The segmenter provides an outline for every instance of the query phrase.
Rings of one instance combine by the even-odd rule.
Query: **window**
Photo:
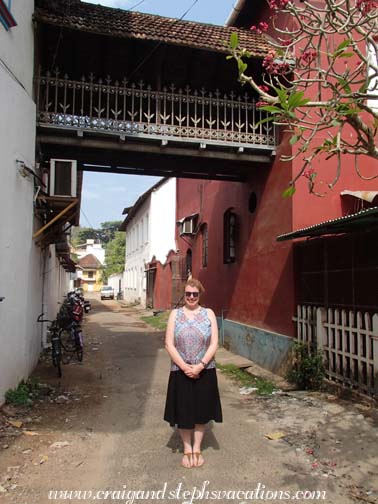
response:
[[[93,279],[94,277],[94,272],[92,271],[88,271],[88,277],[89,279]]]
[[[208,228],[206,223],[202,227],[202,267],[206,267],[208,263]]]
[[[0,21],[1,23],[7,31],[12,27],[17,26],[17,23],[11,13],[11,0],[0,0]]]
[[[237,221],[237,217],[235,213],[230,209],[225,212],[224,217],[224,263],[230,263],[235,262],[236,254],[236,241]]]
[[[191,276],[192,272],[192,253],[191,249],[188,249],[186,255],[186,277],[188,278]]]
[[[257,196],[255,192],[251,192],[249,197],[248,206],[249,211],[252,215],[256,210],[257,206]]]

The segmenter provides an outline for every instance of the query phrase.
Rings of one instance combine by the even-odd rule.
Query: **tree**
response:
[[[100,224],[101,228],[98,232],[100,238],[104,243],[108,243],[114,239],[119,228],[122,223],[122,221],[107,221]]]
[[[97,234],[97,230],[93,228],[83,227],[74,227],[71,236],[71,242],[75,247],[79,247],[78,246],[86,243],[87,239],[98,239]]]
[[[95,228],[79,227],[74,228],[71,237],[71,241],[73,245],[77,247],[78,245],[85,244],[87,239],[93,239],[102,243],[105,244],[113,240],[120,225],[121,225],[122,221],[107,221],[100,224],[101,227],[98,229]]]
[[[125,233],[123,232],[116,231],[114,238],[107,245],[105,251],[105,267],[103,271],[103,280],[107,280],[110,275],[123,272],[125,264],[125,251],[126,247],[125,238]]]
[[[313,161],[323,155],[326,159],[335,158],[337,167],[332,182],[327,185],[332,188],[340,178],[343,155],[366,156],[378,160],[377,134],[378,130],[378,0],[306,0],[298,4],[297,0],[267,0],[271,14],[269,22],[261,21],[258,26],[252,26],[251,30],[261,33],[269,31],[275,34],[271,49],[262,63],[264,74],[262,80],[248,74],[249,52],[239,47],[237,34],[233,33],[230,40],[230,58],[235,58],[238,65],[240,82],[249,84],[261,99],[256,105],[272,115],[266,121],[273,121],[289,130],[291,134],[290,144],[294,147],[291,155],[281,157],[285,161],[301,160],[300,171],[296,173],[284,195],[289,196],[295,192],[295,182],[302,176],[308,178],[309,192],[320,195],[315,190],[316,171],[313,166]],[[368,180],[378,177],[378,172],[368,177],[362,174],[356,161],[356,171],[360,177]]]

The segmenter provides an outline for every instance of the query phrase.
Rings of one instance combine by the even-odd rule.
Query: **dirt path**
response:
[[[55,389],[54,393],[27,409],[3,408],[0,436],[0,503],[39,504],[50,502],[49,491],[71,490],[92,491],[86,494],[87,500],[110,502],[95,491],[119,490],[112,500],[116,502],[132,502],[130,491],[141,491],[133,502],[209,502],[211,497],[192,499],[181,492],[186,489],[192,493],[195,487],[217,492],[235,491],[227,494],[213,494],[212,502],[252,502],[251,494],[234,492],[255,490],[260,484],[260,497],[269,490],[290,492],[323,490],[327,492],[325,501],[333,504],[355,502],[378,502],[377,424],[372,411],[336,400],[333,396],[300,393],[278,394],[265,398],[240,395],[237,386],[223,376],[219,376],[225,423],[209,426],[204,447],[205,467],[188,471],[180,467],[179,440],[177,434],[162,420],[169,364],[163,345],[163,336],[140,321],[135,310],[122,308],[117,301],[94,301],[92,311],[85,321],[86,352],[83,365],[73,362],[63,368],[63,379],[56,378],[49,362],[41,363],[34,373],[42,382],[51,384]],[[269,441],[264,434],[283,431],[285,438]],[[281,502],[270,494],[265,494],[270,502]],[[21,426],[10,426],[9,421],[23,421]],[[78,502],[79,495],[72,494],[71,500]],[[63,502],[62,494],[57,494],[57,502]],[[152,490],[161,492],[153,497]]]

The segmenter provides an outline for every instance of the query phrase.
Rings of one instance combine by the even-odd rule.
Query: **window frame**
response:
[[[207,267],[208,265],[208,226],[205,222],[205,224],[203,224],[201,229],[202,245],[202,267]]]
[[[224,260],[224,264],[228,264],[236,262],[236,242],[237,226],[238,220],[237,215],[231,207],[224,214],[224,234],[223,238]]]

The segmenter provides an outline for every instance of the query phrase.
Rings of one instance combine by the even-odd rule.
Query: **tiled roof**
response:
[[[88,254],[83,257],[77,262],[78,266],[85,269],[98,269],[102,267],[102,265],[100,261],[92,254]]]
[[[80,0],[36,0],[35,19],[41,22],[87,32],[102,34],[118,37],[145,40],[209,50],[223,53],[227,52],[224,42],[229,40],[232,32],[238,33],[241,46],[247,49],[256,57],[264,57],[270,48],[269,43],[265,36],[254,33],[249,30],[194,22],[169,18],[148,14],[117,9],[80,2]]]

